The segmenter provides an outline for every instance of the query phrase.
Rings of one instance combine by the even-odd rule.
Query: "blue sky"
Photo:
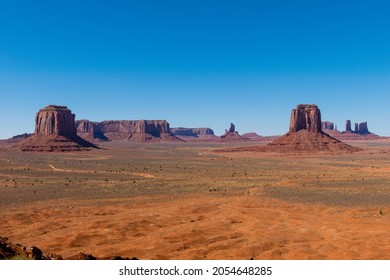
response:
[[[111,119],[167,119],[173,127],[211,127],[220,135],[233,121],[240,133],[253,131],[263,135],[281,134],[287,131],[291,109],[300,103],[314,103],[320,106],[324,120],[334,121],[343,129],[346,118],[356,122],[368,121],[370,130],[383,135],[390,135],[390,35],[390,3],[386,1],[321,1],[272,1],[268,0],[246,1],[212,0],[144,1],[47,1],[43,0],[23,1],[0,1],[0,118],[4,121],[0,131],[0,138],[7,138],[20,133],[33,131],[35,112],[49,104],[67,105],[80,119],[85,118],[96,121]]]

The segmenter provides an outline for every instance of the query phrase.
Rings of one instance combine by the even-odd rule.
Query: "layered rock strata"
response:
[[[344,152],[355,152],[361,149],[346,144],[328,135],[321,130],[321,114],[319,108],[315,105],[298,105],[295,110],[293,108],[291,115],[289,132],[273,141],[266,146],[256,146],[235,148],[219,151],[253,151],[270,152],[293,153],[304,153],[327,152],[333,153]]]
[[[182,141],[171,133],[170,126],[168,122],[164,120],[128,120],[114,121],[92,122],[85,120],[77,121],[77,131],[78,135],[82,136],[91,141],[97,140],[100,141],[126,141],[142,143],[149,142]]]
[[[306,130],[313,133],[317,133],[321,132],[321,115],[320,111],[316,105],[298,105],[297,108],[292,110],[290,122],[290,128],[288,132],[293,133],[297,132],[301,130]]]
[[[268,150],[282,152],[318,152],[322,151],[329,152],[339,152],[343,151],[348,152],[353,152],[361,149],[346,144],[330,136],[322,131],[321,124],[321,113],[317,105],[298,105],[297,108],[292,110],[290,125],[290,131],[273,142],[267,145]]]
[[[327,130],[335,130],[335,126],[333,122],[325,121],[326,122],[322,122],[322,131]]]
[[[36,114],[35,123],[35,131],[34,135],[19,143],[19,147],[24,151],[51,152],[84,151],[93,148],[97,148],[96,146],[78,136],[76,131],[75,116],[66,106],[61,106],[51,105],[42,109]]]
[[[172,128],[171,130],[172,134],[176,136],[195,137],[205,137],[203,136],[209,137],[213,137],[215,136],[214,131],[210,128],[187,128],[180,127],[176,128]]]
[[[200,141],[207,141],[205,142],[217,140],[215,139],[219,138],[214,133],[214,131],[210,128],[187,128],[179,127],[177,128],[171,128],[171,130],[172,134],[181,139],[188,142],[195,141],[195,142]]]

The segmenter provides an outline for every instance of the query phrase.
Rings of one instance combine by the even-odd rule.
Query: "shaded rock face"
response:
[[[105,136],[103,132],[99,130],[98,125],[98,123],[92,122],[88,120],[78,120],[80,121],[76,121],[76,123],[77,135],[92,142],[109,141],[109,139]]]
[[[214,132],[212,129],[208,128],[184,128],[181,127],[177,128],[172,128],[171,131],[175,136],[181,136],[194,137],[211,136],[215,136]]]
[[[235,125],[232,123],[231,122],[229,130],[226,132],[233,133],[235,132]]]
[[[335,126],[333,122],[325,121],[326,122],[322,122],[322,130],[335,130]]]
[[[324,131],[332,137],[342,141],[361,140],[370,140],[381,139],[382,137],[373,133],[369,131],[367,122],[357,123],[355,123],[354,128],[354,130],[352,130],[352,124],[350,120],[346,120],[346,130],[342,132],[338,131],[337,129],[337,125],[335,125],[331,122],[322,122],[322,130]]]
[[[221,136],[221,138],[232,137],[239,136],[239,133],[235,130],[235,126],[232,122],[229,129],[225,129],[225,134]]]
[[[348,120],[346,122],[346,130],[344,131],[348,132],[352,132],[352,127],[351,122],[352,121]]]
[[[297,108],[292,110],[290,124],[290,130],[289,128],[290,133],[297,132],[301,130],[307,130],[310,132],[317,133],[321,132],[321,115],[320,111],[316,105],[298,105]]]
[[[51,105],[41,110],[36,114],[35,123],[35,133],[34,135],[19,143],[19,147],[24,151],[53,152],[80,151],[92,149],[97,147],[77,135],[75,120],[75,116],[66,106],[59,106]]]
[[[134,121],[130,120],[114,121],[104,121],[99,123],[91,122],[87,120],[77,121],[77,134],[84,137],[87,139],[94,139],[106,141],[119,141],[124,140],[132,142],[145,142],[168,141],[182,141],[171,133],[170,126],[168,122],[164,120],[138,120]]]
[[[89,134],[93,135],[95,134],[95,130],[96,124],[87,120],[81,120],[76,122],[77,132],[78,135],[83,134]]]
[[[355,152],[361,149],[346,144],[330,136],[322,131],[321,126],[321,114],[319,108],[315,105],[298,105],[297,108],[292,111],[290,123],[290,131],[285,135],[280,137],[268,145],[265,150],[274,152],[297,153],[305,152],[303,153],[322,152]]]
[[[248,138],[242,137],[236,130],[235,126],[232,122],[230,125],[230,128],[225,130],[225,134],[221,136],[219,140],[224,142],[227,141],[231,141],[233,142],[238,141],[236,142],[243,141],[252,141]]]
[[[346,129],[344,133],[351,133],[360,135],[364,135],[373,134],[369,131],[367,122],[357,123],[355,123],[355,128],[356,129],[352,130],[351,122],[352,121],[348,120],[346,122]]]
[[[41,135],[76,135],[75,119],[75,115],[65,106],[59,106],[51,105],[43,109],[42,109],[37,113],[36,118],[35,135]]]
[[[362,135],[371,134],[369,130],[368,131],[368,126],[367,122],[362,122],[364,123],[356,124],[357,126],[357,130],[356,128],[355,133]]]

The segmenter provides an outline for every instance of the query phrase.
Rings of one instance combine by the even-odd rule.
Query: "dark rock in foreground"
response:
[[[44,252],[38,248],[34,246],[21,246],[23,245],[13,243],[4,237],[0,237],[0,260],[63,260],[63,257],[59,255]],[[95,260],[99,259],[92,255],[80,252],[78,255],[68,258],[70,260]],[[124,258],[120,256],[114,256],[112,257],[102,258],[102,260],[139,260],[136,258]]]
[[[14,260],[12,259],[19,260],[63,260],[62,256],[57,255],[53,254],[46,254],[38,248],[34,246],[28,246],[26,247],[19,244],[15,244],[9,241],[8,238],[0,237],[0,260]]]

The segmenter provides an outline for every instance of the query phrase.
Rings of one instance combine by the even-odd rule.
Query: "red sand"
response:
[[[263,197],[254,190],[249,195],[218,197],[213,196],[185,197],[143,197],[131,200],[86,202],[80,201],[63,201],[12,208],[2,211],[0,231],[3,236],[9,237],[11,241],[27,245],[34,245],[49,253],[54,253],[69,257],[82,252],[90,253],[98,257],[117,255],[124,257],[137,257],[141,259],[330,259],[390,259],[390,208],[383,209],[380,214],[379,209],[333,208],[328,206],[301,204],[293,204]]]

